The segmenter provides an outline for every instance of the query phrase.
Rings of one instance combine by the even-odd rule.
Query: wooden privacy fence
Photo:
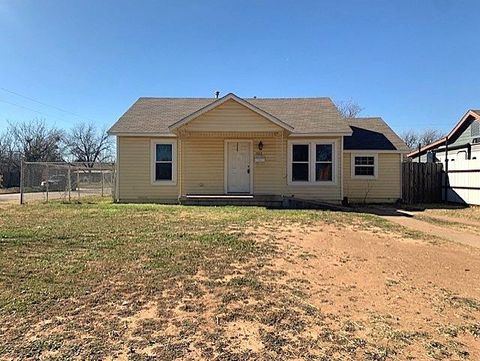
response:
[[[442,201],[442,181],[443,165],[440,163],[421,163],[407,162],[402,164],[402,189],[403,201],[408,204],[417,203],[434,203]]]

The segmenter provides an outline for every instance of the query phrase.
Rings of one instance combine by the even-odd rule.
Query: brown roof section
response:
[[[347,133],[351,131],[347,123],[340,115],[330,98],[324,97],[320,98],[246,98],[245,101],[277,118],[294,128],[292,133]],[[143,97],[138,99],[114,125],[110,128],[109,133],[114,134],[172,134],[168,127],[217,100],[213,98],[157,98]]]
[[[351,136],[346,136],[344,139],[344,150],[373,150],[392,151],[409,152],[408,148],[401,138],[394,132],[382,118],[378,117],[366,117],[364,118],[349,118],[347,121],[353,132]]]

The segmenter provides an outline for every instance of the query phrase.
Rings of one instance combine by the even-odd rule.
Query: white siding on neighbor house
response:
[[[163,138],[135,137],[125,137],[121,136],[117,138],[118,166],[118,197],[120,201],[132,201],[145,202],[149,201],[168,202],[176,202],[178,197],[179,190],[177,181],[177,185],[164,185],[152,184],[152,166],[153,162],[152,147],[152,140],[159,141]],[[165,138],[171,142],[172,138]],[[177,168],[177,179],[178,181],[178,166]],[[177,160],[180,155],[177,152]]]
[[[366,179],[352,178],[351,163],[351,158],[353,153],[344,153],[343,173],[344,179],[344,195],[352,202],[383,202],[394,202],[401,197],[401,154],[395,153],[378,153],[378,174],[376,179]]]

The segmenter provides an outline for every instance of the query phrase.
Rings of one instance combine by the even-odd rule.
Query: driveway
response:
[[[456,216],[451,216],[441,215],[429,212],[409,212],[398,209],[385,208],[379,207],[371,207],[372,212],[389,221],[407,228],[450,241],[478,248],[480,248],[480,233],[476,230],[480,229],[480,221]]]

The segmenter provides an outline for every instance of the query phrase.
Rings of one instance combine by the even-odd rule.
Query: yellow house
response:
[[[156,202],[169,203],[228,204],[239,200],[248,204],[301,200],[339,203],[346,198],[352,202],[393,202],[401,198],[401,164],[403,156],[408,150],[402,141],[381,118],[364,118],[346,119],[341,117],[330,98],[255,98],[243,99],[231,93],[221,98],[140,98],[108,131],[117,138],[117,175],[116,202]]]

